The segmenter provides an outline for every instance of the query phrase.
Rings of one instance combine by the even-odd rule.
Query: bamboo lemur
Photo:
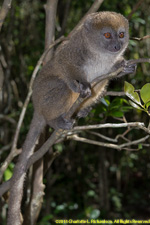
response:
[[[71,119],[67,120],[63,117],[77,99],[80,93],[83,96],[91,96],[83,102],[77,114],[80,117],[86,115],[86,112],[90,106],[94,104],[102,95],[108,83],[108,80],[104,80],[96,85],[91,89],[90,83],[97,77],[108,73],[114,70],[124,60],[122,56],[128,44],[129,38],[129,27],[127,19],[120,14],[113,12],[98,12],[90,14],[70,38],[71,39],[65,41],[58,47],[52,60],[47,63],[42,69],[34,84],[33,91],[33,102],[36,116],[43,120],[43,124],[47,124],[55,129],[61,128],[64,129],[68,129],[72,128],[73,123]],[[133,73],[135,68],[134,66],[128,67],[125,66],[125,73]]]

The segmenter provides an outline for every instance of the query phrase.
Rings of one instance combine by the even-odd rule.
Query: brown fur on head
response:
[[[87,18],[85,23],[90,22],[91,25],[92,23],[92,27],[99,30],[105,27],[110,27],[115,30],[118,30],[121,25],[123,29],[124,28],[128,30],[129,28],[128,20],[122,15],[118,13],[114,12],[104,11],[106,12],[99,12],[90,14]]]

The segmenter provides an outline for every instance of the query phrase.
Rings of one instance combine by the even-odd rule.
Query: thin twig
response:
[[[117,77],[117,75],[121,73],[123,71],[123,67],[121,67],[115,71],[111,73],[105,74],[101,76],[100,75],[97,79],[96,77],[92,82],[92,85],[90,86],[93,86],[98,83],[104,80],[109,80],[113,78]]]
[[[145,62],[150,63],[150,58],[140,58],[138,59],[132,59],[128,61],[127,65],[130,65],[140,63],[147,63]]]
[[[87,131],[87,133],[94,135],[103,139],[107,141],[117,143],[117,139],[111,138],[108,137],[96,132],[91,131]]]
[[[71,140],[69,139],[73,140],[86,143],[96,145],[98,146],[110,148],[118,150],[129,150],[126,148],[125,147],[133,145],[136,145],[145,141],[150,137],[150,135],[147,135],[146,137],[133,141],[128,142],[130,143],[126,143],[121,145],[117,145],[110,143],[100,142],[92,140],[86,138],[80,137],[77,135],[71,135],[73,136],[68,136],[67,139]],[[133,149],[134,152],[135,150],[135,149]],[[132,149],[130,149],[131,152]],[[137,150],[138,150],[137,148],[136,151]]]
[[[120,123],[116,124],[112,123],[100,124],[93,125],[79,126],[74,127],[73,130],[84,130],[95,129],[110,128],[115,128],[130,127],[135,127],[143,129],[145,127],[147,129],[145,126],[144,123],[138,122],[130,122],[128,123]],[[147,131],[149,130],[145,130]],[[150,131],[149,132],[150,134]]]
[[[119,150],[121,150],[119,146],[111,143],[100,142],[92,140],[86,138],[80,137],[77,135],[71,135],[73,136],[68,136],[67,139],[69,140],[73,140],[82,142],[86,143],[100,146],[104,147],[111,148]]]
[[[99,82],[100,82],[107,79],[110,80],[108,79],[116,78],[118,75],[118,78],[120,73],[121,73],[121,77],[125,75],[126,75],[128,74],[121,72],[123,71],[123,67],[121,67],[115,71],[111,73],[105,74],[96,78],[92,81],[92,86],[93,86]],[[150,63],[150,58],[138,58],[140,59],[135,59],[129,60],[127,61],[127,65],[132,65],[134,64],[146,62]]]
[[[130,38],[130,40],[141,41],[147,39],[149,39],[150,37],[150,35],[147,35],[141,38],[135,37]]]
[[[127,142],[131,141],[124,136],[129,133],[132,129],[130,127],[122,134],[117,135],[115,139],[118,140],[120,138],[121,138]]]
[[[129,142],[121,145],[119,146],[122,148],[132,145],[136,145],[141,143],[147,140],[150,136],[150,135],[148,135],[140,139],[132,141]]]

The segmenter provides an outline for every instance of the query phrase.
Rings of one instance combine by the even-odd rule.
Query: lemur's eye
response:
[[[119,35],[120,38],[124,38],[124,32],[121,32]]]
[[[109,39],[111,36],[112,35],[108,32],[106,33],[104,33],[105,38]]]

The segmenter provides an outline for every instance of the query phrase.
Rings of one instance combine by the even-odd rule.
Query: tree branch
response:
[[[112,138],[108,137],[96,132],[91,131],[87,131],[87,133],[94,135],[103,139],[110,142],[117,143],[117,139]]]
[[[46,20],[45,37],[45,51],[49,46],[54,40],[55,30],[56,11],[57,9],[58,0],[47,0],[46,7],[45,5],[46,16]],[[48,53],[46,57],[45,56],[44,64],[51,59],[51,58],[53,54],[53,50],[51,47],[51,49]]]
[[[147,35],[141,38],[135,37],[130,38],[130,40],[143,41],[141,40],[149,39],[150,37],[150,35]]]
[[[148,135],[140,139],[128,142],[129,143],[125,143],[119,146],[122,148],[132,145],[137,145],[141,143],[146,141],[150,136],[150,135]]]
[[[33,166],[32,177],[31,186],[31,190],[32,194],[30,196],[30,201],[28,204],[27,210],[24,214],[24,220],[23,225],[34,224],[36,224],[39,214],[41,210],[43,200],[45,185],[43,184],[44,168],[44,162],[43,158],[40,158]],[[58,0],[47,0],[47,3],[45,7],[46,15],[45,36],[45,50],[48,49],[49,45],[54,41],[55,33],[55,25],[57,6]],[[41,135],[40,134],[39,143],[35,150],[36,151],[43,145],[46,139],[46,131],[47,129],[45,128]],[[48,53],[43,61],[43,64],[47,63],[52,58],[53,54],[53,48],[51,48],[51,49]]]
[[[84,16],[80,21],[74,28],[71,32],[70,31],[69,37],[74,33],[83,22],[88,14],[96,12],[100,7],[104,0],[95,0],[93,4],[86,14]]]
[[[103,2],[105,0],[95,0],[95,1],[91,7],[88,11],[83,18],[85,18],[88,14],[98,11],[98,10]]]
[[[11,179],[12,181],[11,177],[9,180],[5,182],[0,185],[0,196],[1,196],[10,189]]]
[[[149,129],[145,127],[144,123],[136,122],[132,122],[128,123],[121,123],[115,124],[111,123],[103,124],[92,125],[84,126],[77,126],[72,129],[74,130],[69,131],[57,130],[59,131],[54,131],[51,136],[44,144],[41,148],[30,157],[28,162],[27,164],[26,171],[27,171],[29,167],[42,157],[43,157],[45,153],[49,150],[50,146],[51,146],[55,143],[61,138],[66,139],[64,138],[68,135],[72,135],[73,132],[81,131],[86,130],[94,129],[113,128],[124,128],[128,127],[133,128],[138,128],[143,130],[147,133],[150,134],[150,130]],[[0,186],[0,196],[2,196],[5,192],[9,190],[10,186],[10,182],[12,178],[11,179],[4,183]],[[118,149],[119,151],[123,146],[124,150],[127,145],[125,145],[120,147],[116,147],[116,145],[112,144],[108,146],[104,146]],[[140,140],[139,142],[139,144],[141,140],[143,141],[144,139],[138,139]],[[145,138],[147,139],[149,135],[148,134]],[[97,144],[96,142],[92,144]],[[135,144],[137,144],[137,140]],[[132,142],[133,144],[135,143],[133,142]]]
[[[100,124],[95,125],[79,126],[74,127],[73,131],[84,130],[96,129],[109,128],[116,128],[135,127],[143,130],[150,134],[150,130],[149,130],[145,127],[144,123],[138,122],[130,122],[128,123],[120,123],[116,124],[112,123]]]
[[[4,0],[3,4],[0,11],[0,32],[2,27],[2,26],[7,15],[9,10],[11,7],[12,0]]]
[[[112,148],[117,150],[121,150],[119,146],[115,144],[102,142],[97,141],[88,139],[86,138],[80,137],[77,135],[71,135],[73,136],[68,136],[67,139],[69,140],[73,140],[86,143],[95,145],[103,147]]]
[[[88,139],[86,138],[80,137],[77,135],[71,135],[73,136],[68,136],[67,139],[72,140],[73,140],[86,143],[95,145],[105,147],[114,149],[119,150],[127,150],[127,148],[125,148],[125,147],[133,145],[138,145],[138,144],[146,141],[150,136],[150,135],[148,135],[142,138],[137,140],[131,141],[129,143],[121,144],[123,145],[118,145],[110,143],[101,142],[93,140]],[[134,151],[136,150],[134,149],[132,150]],[[133,149],[129,149],[131,150]]]

